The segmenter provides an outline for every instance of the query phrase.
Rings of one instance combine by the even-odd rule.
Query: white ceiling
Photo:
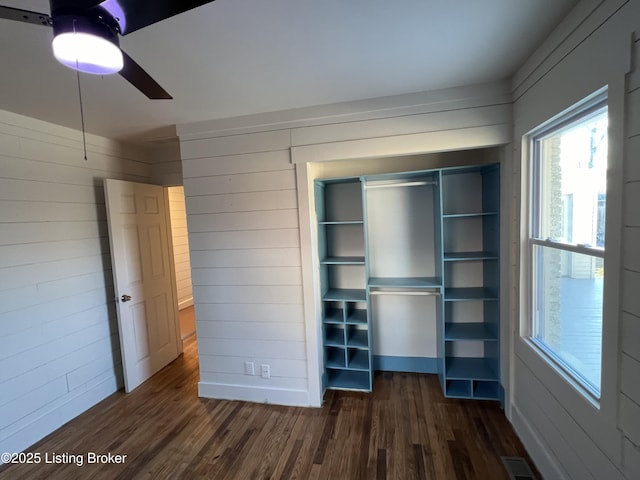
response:
[[[132,141],[145,141],[166,136],[167,126],[191,122],[496,81],[509,77],[578,0],[219,0],[122,37],[120,46],[145,69],[175,98],[171,100],[149,100],[118,75],[101,77],[81,75],[86,131],[100,135]],[[0,19],[0,108],[73,128],[80,128],[78,89],[75,72],[57,63],[51,53],[52,29]],[[49,13],[47,0],[0,0],[2,5]]]

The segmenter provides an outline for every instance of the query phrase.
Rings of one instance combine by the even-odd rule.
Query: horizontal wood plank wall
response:
[[[524,252],[527,196],[526,165],[521,162],[520,138],[534,127],[605,85],[609,85],[610,145],[607,204],[614,207],[607,221],[607,284],[605,288],[602,395],[600,409],[596,408],[541,359],[519,335],[522,324],[514,324],[513,392],[512,419],[517,431],[545,478],[598,479],[640,479],[640,391],[637,386],[640,375],[640,306],[637,293],[640,288],[640,264],[637,252],[640,224],[637,206],[640,202],[640,148],[640,78],[636,72],[626,78],[630,63],[638,66],[638,51],[630,62],[630,45],[640,11],[640,0],[606,0],[580,3],[572,13],[514,77],[515,152],[512,175],[514,182],[514,204],[523,217],[514,216],[513,252]],[[526,291],[527,266],[525,255],[516,261],[512,296],[513,317],[525,323],[528,316],[525,295],[520,296],[520,290]],[[624,218],[618,212],[624,204]],[[622,305],[618,300],[622,291]]]
[[[308,404],[300,251],[295,176],[294,168],[289,159],[289,136],[280,131],[182,142],[184,186],[191,252],[193,294],[196,312],[200,362],[200,378],[199,391],[201,396],[303,405]],[[270,366],[270,378],[262,378],[260,370],[262,364]],[[245,375],[245,362],[253,362],[255,375]]]
[[[0,111],[0,451],[21,451],[118,389],[122,384],[119,346],[103,186],[104,177],[147,182],[150,178],[150,166],[143,151],[92,135],[87,136],[88,160],[84,159],[80,132]]]
[[[640,29],[635,34],[632,65],[635,67],[628,77],[627,128],[627,143],[625,163],[625,185],[623,249],[624,267],[623,275],[621,339],[622,355],[620,377],[620,406],[619,425],[625,435],[624,441],[623,460],[625,467],[634,473],[635,477],[640,479],[640,300],[638,294],[640,290],[640,213],[638,207],[640,203]]]
[[[180,186],[178,187],[169,187],[168,191],[169,195],[169,203],[171,223],[171,228],[178,300],[178,304],[180,309],[193,305],[193,295],[189,249],[185,201],[184,192],[184,187]]]
[[[181,186],[183,181],[182,178],[182,168],[180,154],[179,142],[174,138],[172,141],[158,144],[153,144],[149,148],[149,157],[152,164],[152,183],[165,186]]]

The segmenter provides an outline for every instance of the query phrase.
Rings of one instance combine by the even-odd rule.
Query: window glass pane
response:
[[[602,258],[570,252],[556,248],[533,245],[534,296],[535,309],[534,316],[534,337],[553,357],[592,387],[599,395],[601,370],[602,312],[604,271]]]
[[[565,243],[578,244],[604,248],[605,242],[606,174],[607,166],[607,112],[606,107],[587,116],[534,139],[538,163],[538,218],[534,219],[534,236],[541,239],[550,239]]]

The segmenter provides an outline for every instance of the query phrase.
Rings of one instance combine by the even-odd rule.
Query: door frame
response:
[[[171,221],[168,186],[160,185],[163,187],[164,197],[164,206],[166,218],[168,220],[167,231],[166,230],[167,237],[168,251],[170,258],[170,266],[171,288],[173,300],[172,304],[174,311],[174,328],[176,333],[176,337],[178,356],[183,353],[183,343],[181,337],[179,311],[177,287],[175,263],[175,255],[173,247],[172,228]]]

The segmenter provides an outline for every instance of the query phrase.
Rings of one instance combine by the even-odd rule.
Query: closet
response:
[[[371,391],[374,370],[384,370],[438,373],[446,397],[502,400],[499,372],[500,343],[499,335],[499,165],[487,165],[317,180],[315,190],[322,311],[323,353],[323,382],[325,387]]]

